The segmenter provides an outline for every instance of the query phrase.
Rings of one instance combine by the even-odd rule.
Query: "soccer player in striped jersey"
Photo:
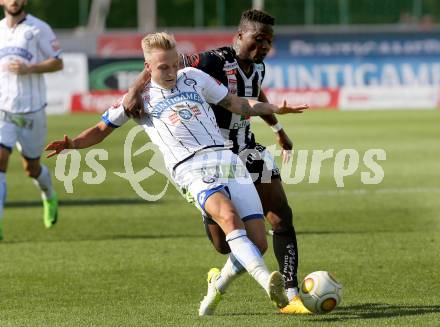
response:
[[[298,258],[298,250],[295,230],[293,224],[293,215],[280,179],[280,173],[272,157],[261,144],[257,143],[251,130],[250,117],[224,110],[213,104],[215,116],[223,136],[233,143],[233,152],[239,154],[252,176],[264,209],[265,216],[272,226],[274,251],[280,270],[286,281],[286,290],[291,304],[279,311],[289,314],[305,314],[310,313],[303,305],[298,295],[298,282],[297,278]],[[257,10],[247,10],[242,14],[238,29],[232,46],[223,47],[192,55],[181,56],[183,65],[198,68],[217,79],[228,88],[230,92],[243,98],[254,99],[267,102],[267,98],[261,88],[265,73],[265,66],[263,61],[272,47],[274,18],[267,13]],[[267,124],[274,130],[277,140],[283,151],[283,157],[286,161],[293,144],[274,115],[261,116]],[[208,235],[216,249],[221,253],[229,253],[230,250],[221,229],[214,221],[205,216],[204,221]],[[144,70],[129,92],[129,96],[124,99],[124,104],[129,114],[136,115],[140,86],[149,78],[148,73]],[[229,284],[242,269],[231,262],[229,272],[225,270],[220,273],[216,270],[211,271],[211,275],[215,272],[213,279],[218,278],[223,281],[219,287],[223,293]],[[222,274],[228,277],[223,278]]]
[[[46,228],[50,228],[56,223],[58,214],[58,203],[57,196],[52,186],[51,177],[47,167],[40,163],[40,157],[44,147],[47,132],[45,111],[46,101],[46,93],[43,73],[54,72],[63,69],[63,63],[60,56],[61,52],[58,42],[50,26],[24,11],[27,0],[0,0],[0,4],[4,10],[5,18],[0,21],[0,239],[2,239],[2,216],[6,192],[6,180],[5,176],[10,154],[15,144],[23,157],[23,165],[27,175],[32,178],[41,191],[44,209],[44,224]]]
[[[144,115],[137,120],[138,124],[142,125],[152,142],[156,144],[164,156],[167,168],[173,181],[182,189],[183,193],[192,195],[198,208],[204,213],[210,215],[220,227],[225,235],[234,260],[238,260],[242,266],[265,290],[273,302],[281,309],[289,303],[284,290],[284,279],[279,271],[269,273],[261,254],[267,247],[262,207],[255,188],[244,165],[237,155],[230,150],[218,127],[213,111],[208,102],[217,104],[235,113],[245,115],[262,115],[276,113],[288,113],[304,110],[308,106],[290,107],[285,106],[279,107],[266,103],[244,100],[230,93],[227,88],[206,73],[191,67],[178,70],[179,60],[173,37],[165,33],[156,33],[144,37],[142,44],[147,68],[152,80],[145,85],[142,92]],[[71,141],[66,135],[63,140],[54,141],[45,148],[52,151],[48,156],[52,156],[66,149],[76,149],[89,147],[100,142],[115,129],[129,120],[121,102],[106,111],[97,125],[86,130]],[[198,312],[202,315],[208,314],[215,306],[215,300],[202,311]]]

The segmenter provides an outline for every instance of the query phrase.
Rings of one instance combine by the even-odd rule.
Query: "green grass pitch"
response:
[[[235,281],[212,317],[197,317],[197,310],[206,288],[206,273],[210,267],[221,266],[226,258],[214,251],[207,239],[197,210],[185,202],[175,189],[170,188],[160,201],[151,203],[142,201],[126,181],[113,173],[123,171],[123,141],[132,124],[117,131],[98,148],[108,149],[109,159],[101,162],[107,173],[105,181],[98,185],[86,185],[82,180],[83,173],[92,170],[83,163],[86,151],[82,151],[82,162],[78,177],[73,183],[74,194],[66,194],[62,182],[54,181],[61,201],[59,225],[48,231],[43,228],[42,211],[37,190],[23,173],[17,151],[13,153],[7,174],[8,190],[7,206],[4,212],[4,240],[0,244],[0,326],[324,326],[440,326],[440,111],[416,111],[346,112],[314,111],[281,119],[298,150],[335,149],[335,153],[344,148],[356,149],[361,156],[359,168],[353,175],[345,178],[345,188],[337,189],[333,176],[334,158],[323,162],[319,183],[308,184],[309,161],[305,180],[298,184],[285,186],[294,214],[300,252],[299,278],[315,270],[333,271],[344,287],[343,301],[335,311],[327,315],[291,316],[277,314],[264,293],[247,274]],[[49,140],[62,137],[64,133],[73,136],[99,119],[98,115],[49,116]],[[361,184],[361,171],[368,171],[362,161],[363,152],[371,148],[383,148],[387,154],[387,160],[380,163],[386,174],[380,185]],[[275,143],[272,131],[257,120],[253,127],[258,140],[266,145]],[[158,173],[141,183],[148,192],[158,192],[165,186],[165,178]],[[135,159],[135,171],[139,171],[148,160],[146,152]],[[277,269],[271,246],[265,257],[270,268]],[[136,138],[135,150],[146,141],[140,133]],[[45,163],[54,171],[55,159],[43,159]]]

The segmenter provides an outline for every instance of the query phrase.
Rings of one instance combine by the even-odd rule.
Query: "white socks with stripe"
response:
[[[237,277],[241,274],[246,271],[244,267],[237,260],[232,253],[231,253],[222,269],[218,278],[215,283],[216,288],[222,293],[224,293],[231,282]]]
[[[38,187],[40,188],[41,192],[42,199],[45,200],[50,199],[52,196],[52,190],[53,192],[51,177],[48,168],[44,165],[41,164],[41,170],[40,175],[36,178],[33,179],[34,184]]]
[[[268,292],[269,280],[270,274],[258,249],[249,239],[245,230],[243,229],[237,229],[226,235],[226,240],[230,246],[231,252],[236,259],[263,288]]]

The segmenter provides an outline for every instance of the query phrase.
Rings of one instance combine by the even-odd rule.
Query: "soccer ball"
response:
[[[315,271],[306,276],[300,286],[300,297],[305,307],[313,313],[327,313],[333,310],[342,300],[342,286],[328,271]]]

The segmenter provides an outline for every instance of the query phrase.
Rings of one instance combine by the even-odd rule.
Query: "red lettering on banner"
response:
[[[110,91],[95,91],[83,93],[76,93],[71,96],[71,106],[70,111],[75,113],[84,112],[97,113],[101,113],[105,112],[108,108],[112,108],[116,105],[119,106],[120,104],[121,96],[126,92],[122,91],[118,91],[112,90]]]
[[[338,108],[339,102],[339,89],[294,89],[285,88],[281,89],[267,89],[264,91],[270,103],[281,105],[286,99],[288,105],[295,105],[308,104],[312,108],[329,108],[334,109]]]

